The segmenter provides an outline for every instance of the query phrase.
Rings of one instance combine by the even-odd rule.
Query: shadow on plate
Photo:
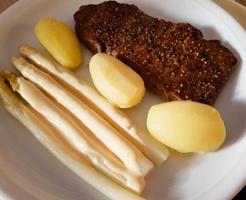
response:
[[[223,45],[224,45],[224,44],[220,35],[217,31],[217,30],[211,27],[207,26],[202,27],[196,26],[196,28],[198,28],[202,33],[205,39],[210,40],[221,40]]]
[[[227,131],[227,136],[226,141],[224,144],[224,148],[229,147],[229,146],[234,144],[245,134],[246,130],[246,103],[245,99],[241,100],[237,98],[235,98],[235,90],[238,80],[242,65],[241,59],[240,59],[232,48],[230,48],[236,56],[238,60],[238,65],[237,63],[236,68],[231,78],[226,85],[219,96],[217,102],[216,100],[215,106],[220,112],[225,123],[225,124]]]
[[[168,159],[162,166],[158,167],[157,167],[151,172],[149,176],[147,176],[146,183],[147,183],[146,188],[144,191],[144,195],[147,199],[162,200],[163,200],[163,194],[167,194],[169,200],[170,199],[182,199],[182,197],[180,193],[179,194],[172,190],[175,184],[176,186],[176,182],[180,182],[181,180],[181,174],[186,174],[183,172],[185,172],[193,166],[196,161],[196,154],[185,154],[179,153],[173,150],[169,149],[170,153],[170,157]],[[185,181],[185,178],[183,177],[183,181]]]
[[[23,190],[19,187],[12,181],[8,179],[6,175],[4,173],[0,173],[1,178],[0,181],[0,185],[1,191],[5,193],[5,195],[9,195],[5,198],[7,199],[7,197],[11,199],[32,199],[34,198],[27,193],[23,192]],[[3,197],[4,199],[4,196]]]

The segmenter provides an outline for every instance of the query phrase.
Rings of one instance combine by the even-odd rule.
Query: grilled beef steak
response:
[[[99,52],[106,52],[118,58],[137,72],[144,80],[146,87],[163,97],[166,100],[188,99],[212,105],[224,84],[229,77],[237,60],[229,50],[221,45],[219,40],[205,40],[202,34],[199,30],[187,23],[173,23],[148,16],[134,5],[122,4],[112,1],[108,1],[97,5],[91,5],[81,6],[79,10],[75,13],[74,18],[76,23],[75,28],[78,39],[94,53]]]

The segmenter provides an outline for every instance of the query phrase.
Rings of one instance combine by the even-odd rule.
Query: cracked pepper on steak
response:
[[[212,105],[230,75],[237,60],[229,50],[220,44],[219,40],[205,40],[200,30],[187,23],[173,23],[146,15],[134,5],[125,4],[121,4],[114,1],[108,1],[97,5],[89,5],[81,6],[79,10],[73,15],[76,23],[75,28],[76,33],[79,40],[94,53],[99,52],[105,52],[116,57],[125,63],[138,73],[143,79],[147,88],[164,98],[166,100],[175,100],[188,99]]]

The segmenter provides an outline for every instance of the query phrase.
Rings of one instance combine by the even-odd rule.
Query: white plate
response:
[[[125,2],[134,3],[147,13],[153,16],[170,20],[174,22],[189,22],[202,30],[207,39],[221,39],[224,45],[234,52],[238,60],[237,69],[217,100],[216,106],[220,111],[225,121],[228,133],[226,141],[222,148],[217,152],[203,155],[181,154],[172,152],[169,160],[149,175],[144,196],[152,200],[175,199],[194,199],[205,200],[230,199],[243,187],[246,181],[246,161],[245,157],[246,151],[246,71],[246,39],[244,31],[237,22],[224,11],[210,1],[198,0],[154,0],[150,1],[146,0],[139,1],[130,0]],[[41,145],[35,140],[29,132],[7,113],[1,103],[0,108],[0,199],[16,199],[20,200],[39,199],[51,200],[56,199],[76,200],[81,199],[88,200],[105,199],[102,195],[75,175],[57,160]],[[10,57],[17,54],[17,47],[23,43],[28,43],[41,48],[34,36],[34,26],[38,19],[45,17],[54,17],[60,19],[73,26],[73,14],[81,5],[100,1],[80,0],[69,1],[65,0],[21,0],[0,16],[0,69],[12,68],[10,64]],[[129,114],[134,120],[145,128],[145,122],[147,110],[151,105],[161,100],[153,95],[147,95],[142,104],[133,109],[129,110]],[[88,80],[88,72],[85,66],[78,74]],[[86,50],[86,63],[90,57],[90,53]]]

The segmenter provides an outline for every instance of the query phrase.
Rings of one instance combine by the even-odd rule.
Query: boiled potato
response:
[[[226,130],[222,119],[218,111],[214,107],[207,105],[195,102],[189,101],[174,101],[153,106],[149,111],[147,119],[147,125],[148,129],[152,136],[162,143],[180,152],[205,152],[214,151],[218,149],[224,141],[226,134]]]
[[[72,29],[62,22],[58,21],[54,19],[41,19],[37,24],[35,28],[35,32],[37,37],[40,42],[58,62],[63,66],[67,68],[72,69],[79,67],[82,63],[82,51],[78,40],[75,34]]]
[[[93,56],[89,64],[90,73],[95,86],[101,94],[105,97],[112,103],[116,105],[121,108],[128,108],[133,106],[139,103],[142,99],[144,95],[145,91],[144,83],[141,77],[134,71],[129,67],[119,60],[105,53],[98,53]]]

